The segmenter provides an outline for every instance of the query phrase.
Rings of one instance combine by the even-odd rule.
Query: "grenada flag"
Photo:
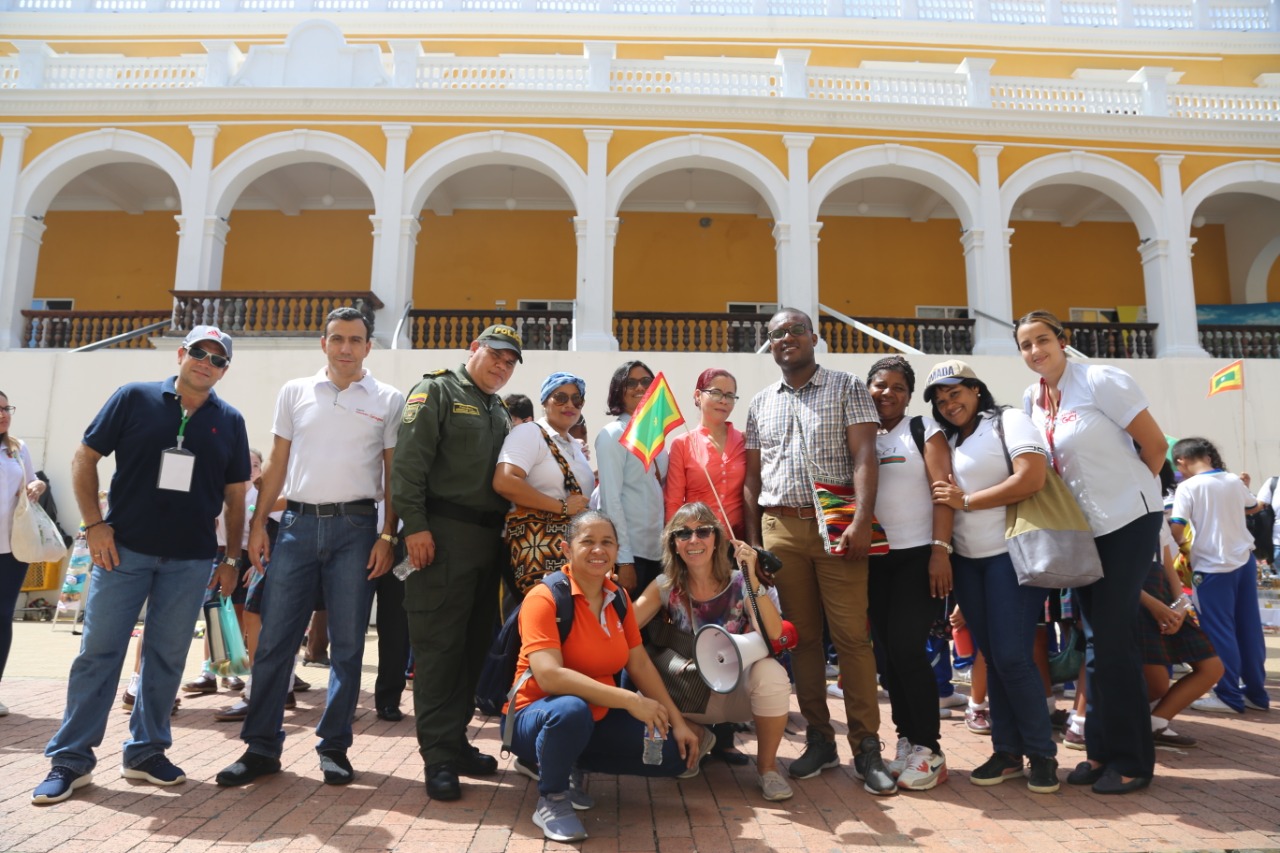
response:
[[[639,459],[648,471],[654,459],[664,448],[666,436],[684,422],[676,399],[662,373],[659,372],[640,402],[619,440],[621,444]]]
[[[1209,392],[1207,396],[1211,397],[1218,393],[1231,390],[1243,390],[1244,381],[1243,360],[1237,360],[1214,374],[1210,380]]]

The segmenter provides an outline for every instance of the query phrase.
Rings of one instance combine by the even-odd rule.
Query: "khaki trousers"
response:
[[[785,566],[776,576],[784,616],[795,624],[800,643],[791,651],[798,703],[810,733],[816,732],[830,742],[836,739],[830,719],[822,639],[824,614],[839,658],[849,730],[848,738],[855,755],[862,738],[877,737],[880,724],[875,662],[869,635],[867,612],[868,561],[825,554],[815,520],[776,516],[766,512],[762,519],[762,542]]]

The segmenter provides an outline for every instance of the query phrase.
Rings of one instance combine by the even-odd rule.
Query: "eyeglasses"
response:
[[[726,400],[732,403],[739,399],[739,395],[731,392],[725,392],[719,389],[712,388],[710,389],[698,389],[703,393],[708,395],[717,402]]]
[[[691,540],[695,535],[699,539],[708,539],[714,536],[716,528],[714,526],[706,525],[691,529],[689,528],[682,528],[675,531],[671,534],[673,539],[684,542]]]
[[[213,353],[198,347],[193,347],[187,350],[187,355],[192,358],[198,361],[208,360],[215,368],[221,369],[225,368],[229,365],[230,359],[226,357]]]
[[[0,407],[0,412],[5,414],[12,415],[16,412],[17,408],[18,407],[11,405]]]
[[[586,400],[582,394],[576,394],[570,395],[564,392],[557,391],[549,395],[548,400],[553,404],[562,406],[571,402],[575,408],[581,408]]]
[[[789,334],[794,337],[800,337],[806,334],[809,330],[805,324],[801,323],[796,323],[791,325],[770,330],[768,333],[770,340],[775,341],[781,340]]]
[[[627,390],[646,389],[650,386],[653,381],[654,377],[650,376],[636,378],[627,378],[624,382],[624,386]]]

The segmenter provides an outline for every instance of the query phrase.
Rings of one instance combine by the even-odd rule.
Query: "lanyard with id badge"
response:
[[[177,446],[162,451],[157,487],[159,489],[181,492],[190,492],[196,458],[194,454],[183,448],[184,433],[191,416],[186,409],[182,409],[183,414],[177,436]]]

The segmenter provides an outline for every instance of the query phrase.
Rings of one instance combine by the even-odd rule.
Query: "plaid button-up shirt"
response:
[[[852,485],[853,465],[848,450],[846,428],[855,424],[880,421],[865,382],[846,372],[828,370],[820,366],[804,386],[794,390],[781,379],[755,395],[751,403],[747,423],[745,445],[748,450],[759,450],[761,455],[761,488],[758,500],[760,506],[812,506],[812,477],[822,482],[843,485]],[[797,431],[797,420],[803,433]]]

